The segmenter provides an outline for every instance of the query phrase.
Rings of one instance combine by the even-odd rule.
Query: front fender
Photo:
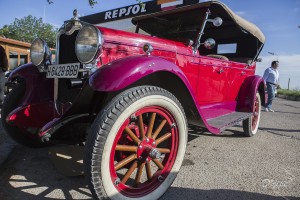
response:
[[[22,77],[20,78],[26,79],[35,74],[39,74],[39,72],[36,66],[30,63],[29,64],[25,64],[20,66],[12,71],[9,76],[8,79],[8,81],[11,81],[17,77]]]
[[[259,89],[259,88],[263,88],[263,91],[260,92],[260,95],[264,95],[265,93],[264,89],[265,89],[264,85],[264,81],[262,77],[257,75],[253,75],[255,76],[250,76],[245,79],[239,92],[238,103],[238,110],[242,112],[253,112],[254,108],[254,101],[256,97],[256,94]],[[262,99],[266,99],[262,96],[261,97]]]
[[[26,105],[38,103],[42,102],[46,102],[53,101],[54,82],[53,79],[46,78],[45,74],[39,72],[36,66],[30,63],[29,64],[25,64],[17,68],[11,72],[8,78],[9,83],[17,78],[23,78],[21,79],[25,81],[26,86],[25,93],[21,101],[20,100],[20,105]]]
[[[132,56],[112,62],[100,68],[95,72],[91,76],[89,82],[90,86],[95,90],[104,92],[117,91],[123,89],[142,78],[156,72],[163,71],[169,72],[174,74],[180,78],[191,92],[191,88],[189,83],[187,79],[184,74],[177,65],[169,61],[159,57],[145,56]]]

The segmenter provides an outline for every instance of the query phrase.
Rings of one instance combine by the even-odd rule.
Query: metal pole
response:
[[[288,91],[290,87],[289,88],[290,84],[290,77],[288,80]]]

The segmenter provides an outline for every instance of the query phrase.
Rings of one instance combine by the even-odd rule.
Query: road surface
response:
[[[165,200],[172,199],[187,199],[191,200],[208,199],[219,200],[228,199],[232,200],[251,199],[255,200],[280,199],[285,200],[300,199],[300,102],[289,101],[282,99],[276,99],[274,105],[275,113],[262,112],[261,125],[258,133],[255,137],[247,138],[242,136],[242,128],[238,126],[229,129],[220,136],[215,136],[202,129],[190,127],[188,144],[183,165],[176,179],[173,184],[161,199]],[[84,176],[68,177],[59,172],[50,161],[47,148],[39,150],[16,145],[8,160],[0,168],[0,200],[17,200],[64,199],[91,199],[91,195],[85,183]]]

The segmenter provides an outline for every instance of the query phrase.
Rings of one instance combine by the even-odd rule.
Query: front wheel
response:
[[[255,135],[257,133],[259,125],[261,113],[261,100],[260,95],[257,91],[254,104],[254,108],[253,115],[249,118],[243,121],[243,126],[244,134],[249,137],[251,137]]]
[[[140,86],[125,91],[114,98],[98,115],[93,124],[86,143],[84,156],[85,174],[90,189],[95,199],[133,199],[150,200],[157,199],[165,193],[175,179],[180,168],[184,157],[187,139],[187,126],[185,114],[179,102],[172,94],[158,87],[146,86]]]

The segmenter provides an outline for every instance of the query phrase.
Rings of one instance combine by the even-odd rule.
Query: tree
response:
[[[2,29],[0,29],[0,36],[8,38],[30,43],[37,37],[41,38],[46,41],[50,48],[55,48],[56,40],[56,36],[57,28],[56,28],[50,24],[46,23],[43,23],[42,17],[38,19],[38,18],[31,16],[33,15],[27,15],[29,16],[19,19],[15,18],[15,20],[12,24],[8,25],[4,25]]]

